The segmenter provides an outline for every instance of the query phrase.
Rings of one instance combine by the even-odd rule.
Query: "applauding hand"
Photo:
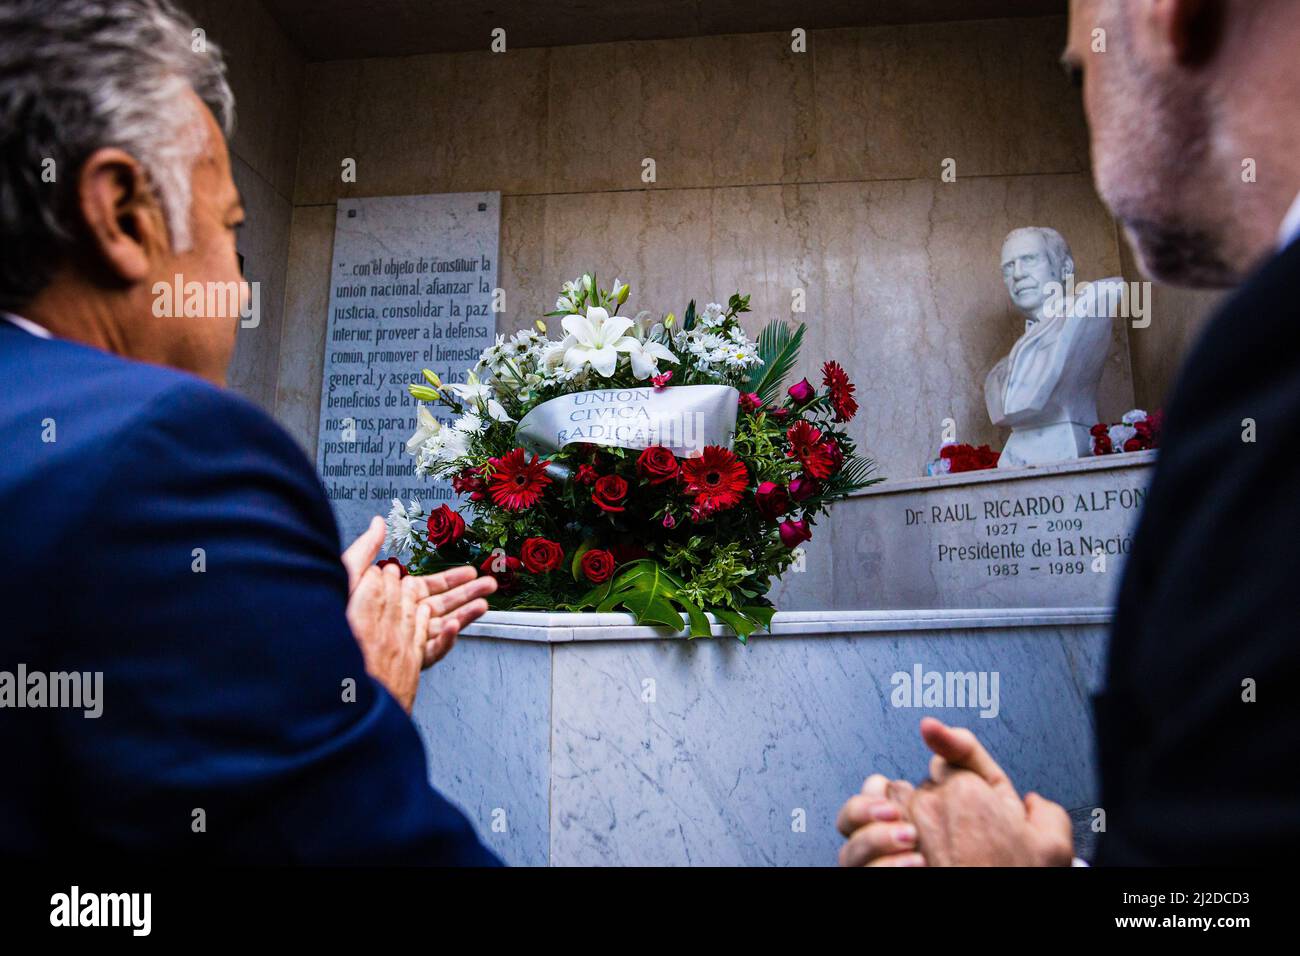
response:
[[[487,611],[486,597],[496,591],[497,583],[493,576],[478,577],[474,567],[457,567],[431,576],[403,576],[395,565],[380,567],[372,564],[383,538],[383,522],[376,517],[367,531],[342,556],[349,575],[348,621],[362,651],[368,673],[384,685],[409,714],[413,706],[420,672],[443,658],[450,651],[460,630]]]

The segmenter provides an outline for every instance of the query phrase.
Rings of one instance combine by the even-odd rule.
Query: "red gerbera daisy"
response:
[[[545,488],[552,481],[545,471],[547,462],[541,461],[535,453],[530,462],[523,448],[517,448],[502,457],[489,459],[493,469],[489,487],[492,500],[499,506],[510,511],[522,511],[530,507],[540,499]]]
[[[746,466],[728,449],[717,446],[707,446],[700,457],[683,460],[681,467],[681,473],[686,493],[695,496],[697,506],[702,506],[709,512],[727,509],[740,503],[748,483],[748,472]]]
[[[811,451],[822,439],[822,432],[806,421],[799,421],[787,430],[786,436],[790,446],[786,453],[787,457],[797,458],[802,462],[807,458]]]
[[[822,442],[811,447],[801,461],[806,473],[819,480],[824,480],[830,477],[836,469],[834,455],[826,443]]]
[[[858,405],[852,396],[855,386],[849,381],[845,372],[837,362],[829,361],[823,365],[823,382],[829,389],[831,405],[835,413],[834,418],[835,422],[849,422],[858,410]]]

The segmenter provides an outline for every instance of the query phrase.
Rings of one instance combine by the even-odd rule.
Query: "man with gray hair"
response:
[[[0,694],[0,854],[7,859],[98,856],[226,861],[493,863],[463,816],[428,786],[422,744],[409,717],[421,669],[447,653],[460,627],[482,614],[495,583],[464,567],[421,579],[372,565],[384,533],[380,519],[339,560],[336,527],[319,479],[292,439],[262,412],[221,388],[234,345],[241,297],[198,315],[155,307],[154,286],[175,280],[242,289],[234,235],[244,216],[225,148],[234,108],[218,50],[191,47],[191,25],[165,0],[0,0],[0,380],[6,385],[0,415],[7,451],[0,463],[1,605],[0,670],[36,676],[38,682]],[[45,705],[39,678],[55,672],[103,675],[97,718]]]

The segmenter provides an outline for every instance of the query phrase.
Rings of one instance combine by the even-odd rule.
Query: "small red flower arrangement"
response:
[[[1098,423],[1089,430],[1092,440],[1092,452],[1094,456],[1118,453],[1151,450],[1159,447],[1163,424],[1163,413],[1160,409],[1149,415],[1144,410],[1134,409],[1124,415],[1119,423],[1110,424]]]
[[[947,473],[958,473],[996,468],[1001,454],[994,451],[986,444],[976,447],[969,444],[952,443],[944,446],[940,452],[940,460],[948,463]]]

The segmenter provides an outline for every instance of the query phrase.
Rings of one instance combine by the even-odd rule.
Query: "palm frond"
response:
[[[847,463],[828,482],[827,492],[838,497],[883,481],[883,477],[873,476],[876,466],[872,458],[858,457]]]
[[[757,343],[757,351],[764,364],[754,367],[747,386],[750,392],[755,392],[765,404],[773,401],[797,360],[805,329],[803,323],[793,329],[782,320],[771,321],[760,333]]]

